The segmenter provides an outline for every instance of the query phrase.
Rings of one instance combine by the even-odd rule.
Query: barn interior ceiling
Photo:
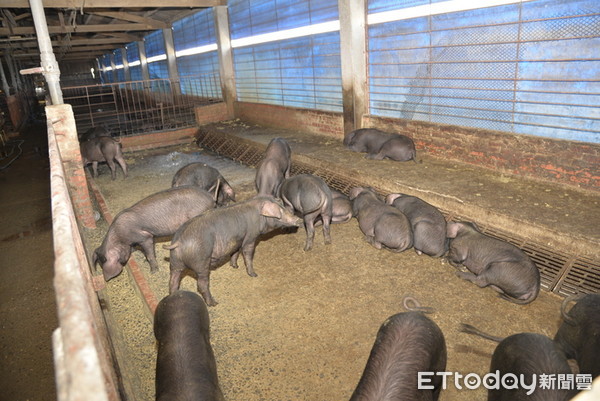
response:
[[[43,4],[49,33],[55,56],[59,63],[90,61],[116,48],[124,47],[128,43],[140,40],[150,32],[159,29],[170,28],[173,22],[192,14],[203,8],[226,5],[227,0],[120,0],[43,0]],[[0,10],[1,25],[0,30],[0,54],[2,58],[8,55],[18,61],[24,69],[40,65],[40,56],[33,17],[28,0],[3,0]]]

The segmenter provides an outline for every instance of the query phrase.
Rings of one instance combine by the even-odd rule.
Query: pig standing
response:
[[[365,235],[365,239],[378,250],[384,247],[395,252],[401,252],[409,248],[413,245],[413,236],[409,221],[405,215],[393,206],[387,205],[378,198],[376,193],[370,188],[355,187],[350,190],[350,198],[353,202],[353,213],[357,218],[361,230]]]
[[[86,141],[94,138],[101,137],[111,137],[110,133],[105,127],[101,126],[94,126],[96,127],[92,127],[80,136],[80,141]]]
[[[576,359],[581,374],[591,374],[593,378],[600,376],[600,294],[596,293],[594,294],[581,294],[565,298],[561,307],[561,313],[563,317],[563,322],[556,334],[554,340],[562,349],[565,353],[568,359]],[[567,306],[571,302],[577,302],[568,312],[566,310]]]
[[[179,228],[173,237],[172,244],[163,248],[170,250],[170,277],[169,292],[173,294],[179,287],[182,273],[187,268],[194,271],[197,276],[197,288],[209,306],[215,306],[217,303],[210,293],[209,284],[210,269],[214,270],[230,258],[231,267],[238,268],[237,262],[240,251],[242,253],[248,275],[256,278],[252,263],[257,239],[261,235],[282,227],[299,226],[303,221],[284,208],[280,202],[271,196],[258,196],[247,201],[222,208],[212,210],[190,220]]]
[[[92,162],[93,176],[98,177],[97,167],[99,162],[106,161],[111,171],[111,176],[114,181],[116,178],[116,169],[115,160],[121,167],[126,178],[127,176],[127,166],[123,156],[120,143],[110,137],[105,137],[103,136],[90,139],[80,144],[80,150],[82,158],[83,167]]]
[[[445,340],[442,331],[434,322],[419,312],[404,312],[392,316],[386,320],[380,328],[362,376],[352,396],[350,401],[372,401],[395,400],[415,401],[438,400],[442,387],[442,377],[435,373],[445,371],[447,356]],[[419,389],[419,372],[433,372],[432,376],[426,376],[432,381],[425,384],[432,389]]]
[[[120,212],[115,218],[110,226],[101,246],[94,251],[93,258],[93,264],[100,262],[106,282],[121,273],[131,254],[133,246],[140,245],[150,265],[151,272],[155,272],[159,269],[155,256],[154,237],[171,236],[187,220],[215,207],[215,203],[212,197],[208,192],[197,187],[187,186],[164,190],[146,197],[132,206]]]
[[[500,293],[500,297],[518,304],[526,304],[535,300],[539,292],[540,286],[540,274],[534,263],[522,250],[511,244],[491,237],[481,233],[474,224],[465,222],[449,222],[447,226],[447,236],[450,240],[447,258],[454,265],[464,265],[470,272],[457,272],[457,276],[474,283],[480,287],[490,286]]]
[[[219,385],[216,362],[210,340],[210,324],[208,310],[200,295],[186,291],[177,291],[162,299],[157,306],[154,319],[154,333],[158,343],[156,364],[155,397],[156,401],[225,401]]]
[[[576,390],[560,389],[558,384],[549,389],[540,388],[540,375],[567,375],[572,373],[564,354],[551,339],[544,335],[532,333],[521,333],[512,335],[503,339],[484,333],[472,326],[463,324],[460,330],[466,333],[478,335],[484,338],[499,342],[492,356],[490,367],[490,374],[500,376],[495,380],[500,380],[504,375],[511,374],[517,377],[518,383],[513,384],[515,388],[506,388],[500,383],[496,383],[497,388],[488,389],[488,401],[568,401],[576,394]],[[525,387],[521,382],[521,374],[524,379]]]
[[[221,206],[235,201],[235,193],[233,189],[217,169],[200,162],[195,162],[187,165],[178,170],[172,180],[172,187],[188,185],[194,185],[206,190],[210,193],[216,194],[215,199],[217,205]]]
[[[264,159],[258,164],[255,180],[255,184],[258,195],[270,195],[278,198],[281,185],[284,179],[289,179],[291,167],[291,148],[285,139],[281,138],[273,138],[270,142],[266,149]]]
[[[386,198],[386,203],[395,207],[403,213],[409,219],[413,233],[414,248],[418,254],[424,253],[430,256],[439,257],[443,255],[447,249],[446,226],[446,221],[444,217],[438,209],[426,202],[416,197],[400,194],[389,194]]]
[[[320,217],[323,224],[323,233],[325,240],[325,244],[331,244],[330,225],[332,218],[332,196],[331,191],[327,184],[319,177],[307,174],[302,174],[291,177],[285,180],[281,187],[281,199],[291,212],[297,211],[302,215],[306,232],[306,241],[304,249],[306,252],[312,248],[314,237],[314,229],[315,221]]]

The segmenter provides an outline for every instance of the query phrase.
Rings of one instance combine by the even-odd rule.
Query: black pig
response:
[[[156,401],[223,401],[224,397],[219,386],[216,362],[210,340],[210,324],[208,310],[202,298],[197,294],[186,291],[177,291],[162,299],[157,306],[154,319],[154,333],[158,343],[156,366],[155,395]]]
[[[415,401],[438,400],[442,387],[442,377],[434,373],[445,371],[447,356],[445,340],[442,331],[434,322],[419,312],[404,312],[392,316],[385,321],[380,328],[362,376],[350,400],[355,401],[373,401],[396,400]],[[429,389],[425,388],[419,389],[419,372],[434,372],[430,382],[425,381]]]
[[[520,249],[509,243],[486,235],[480,232],[474,224],[465,222],[449,222],[447,226],[447,237],[451,239],[449,245],[449,251],[447,257],[450,263],[457,265],[461,264],[468,268],[470,272],[457,272],[458,276],[474,283],[480,287],[490,286],[500,293],[500,297],[518,304],[526,304],[535,300],[539,292],[540,286],[540,273],[531,259]]]
[[[164,190],[146,197],[132,206],[121,211],[115,218],[110,226],[101,246],[94,251],[93,258],[93,264],[100,262],[106,282],[121,273],[131,254],[133,246],[140,245],[150,265],[151,272],[155,272],[159,269],[155,256],[154,237],[171,236],[184,223],[191,218],[200,214],[209,209],[214,208],[215,203],[211,196],[208,192],[197,187],[187,186]]]
[[[332,218],[332,211],[333,203],[331,191],[327,184],[319,177],[307,174],[300,174],[287,179],[283,183],[281,187],[281,198],[289,210],[298,212],[302,215],[306,232],[306,241],[304,249],[306,251],[311,250],[313,243],[315,221],[320,217],[323,224],[323,233],[325,240],[325,244],[331,243],[330,229],[330,225]]]
[[[127,177],[127,166],[123,156],[120,143],[110,137],[103,136],[90,139],[80,144],[80,151],[84,168],[87,164],[92,163],[93,176],[98,177],[97,167],[99,162],[106,161],[111,171],[111,176],[114,181],[116,178],[116,168],[115,161],[119,164],[123,171],[125,177]]]
[[[395,252],[401,252],[409,248],[413,245],[413,237],[412,232],[408,218],[401,212],[393,206],[387,205],[378,198],[376,193],[370,188],[355,187],[350,190],[350,198],[353,202],[353,213],[357,218],[361,230],[365,235],[365,239],[378,250],[384,247]]]
[[[568,358],[576,360],[581,374],[591,374],[593,378],[600,376],[600,294],[596,293],[594,294],[581,294],[574,296],[565,298],[561,307],[561,313],[563,317],[563,322],[556,334],[554,340],[563,350]],[[567,313],[566,308],[570,302],[577,302]]]
[[[438,209],[426,202],[416,197],[402,194],[391,194],[386,197],[386,203],[395,207],[401,211],[410,221],[413,233],[413,245],[418,254],[424,253],[430,256],[439,257],[443,255],[447,249],[446,226],[446,221],[444,217]]]
[[[499,343],[492,356],[490,367],[490,374],[494,377],[494,383],[488,383],[488,401],[568,401],[576,394],[575,390],[562,389],[556,384],[549,389],[539,388],[540,375],[544,374],[553,376],[572,374],[566,358],[564,354],[551,339],[544,335],[533,333],[521,333],[502,338],[492,336],[481,331],[470,325],[462,324],[461,331],[483,337]],[[519,383],[513,383],[506,380],[507,385],[502,384],[501,378],[509,374],[516,376]]]
[[[258,196],[247,201],[218,209],[214,209],[192,219],[179,228],[173,237],[172,244],[163,248],[170,250],[170,277],[169,292],[173,294],[179,287],[182,273],[187,268],[194,271],[197,276],[197,289],[210,307],[217,304],[209,291],[209,282],[210,270],[215,269],[229,259],[232,267],[237,268],[237,262],[240,251],[242,253],[248,275],[256,278],[252,263],[257,239],[261,235],[282,227],[299,226],[302,220],[295,216],[283,207],[281,203],[271,196]]]
[[[173,178],[171,187],[175,187],[187,185],[194,185],[206,190],[212,194],[216,193],[215,200],[217,205],[221,206],[235,201],[235,193],[233,189],[217,169],[200,162],[197,162],[186,165],[177,171]]]
[[[267,146],[263,160],[258,164],[255,180],[255,184],[258,195],[270,195],[275,197],[279,196],[280,187],[284,179],[289,178],[291,166],[291,148],[285,139],[281,138],[273,138]]]

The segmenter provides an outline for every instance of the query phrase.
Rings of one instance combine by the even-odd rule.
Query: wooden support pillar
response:
[[[51,105],[46,107],[46,115],[49,124],[52,124],[63,165],[67,181],[67,185],[73,204],[76,216],[81,224],[88,228],[96,228],[95,220],[85,174],[82,163],[79,144],[73,111],[71,104],[61,104],[57,105]]]
[[[218,48],[218,53],[220,69],[220,76],[223,99],[227,106],[227,113],[229,118],[235,118],[235,113],[234,105],[237,99],[237,94],[235,80],[235,74],[229,27],[229,23],[228,10],[227,6],[217,6],[213,7],[217,40]]]
[[[338,0],[338,4],[340,20],[340,36],[342,79],[344,132],[346,133],[355,129],[362,128],[362,117],[368,113],[367,63],[366,44],[366,31],[367,27],[366,18],[366,0]]]

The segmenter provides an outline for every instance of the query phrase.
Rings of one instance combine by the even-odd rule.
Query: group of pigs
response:
[[[110,226],[102,244],[93,252],[93,264],[100,263],[106,281],[121,273],[135,245],[140,246],[150,265],[151,272],[158,271],[153,238],[172,236],[171,244],[163,248],[170,250],[169,295],[159,303],[155,316],[155,335],[158,341],[156,380],[156,400],[221,400],[215,361],[210,343],[207,306],[217,305],[209,289],[209,273],[229,260],[232,267],[238,268],[238,256],[242,254],[248,275],[255,277],[252,261],[258,237],[280,228],[305,226],[306,235],[305,251],[311,250],[316,225],[321,224],[326,244],[331,242],[330,223],[346,222],[355,217],[367,241],[376,248],[400,252],[413,247],[417,253],[437,257],[445,256],[453,266],[464,266],[469,270],[456,273],[481,287],[492,286],[504,299],[521,304],[530,303],[538,296],[540,285],[539,271],[528,256],[515,246],[482,234],[474,224],[466,222],[448,222],[436,208],[416,197],[400,194],[389,194],[383,201],[372,188],[355,187],[350,190],[349,197],[332,189],[319,177],[308,174],[290,176],[291,152],[289,144],[283,138],[274,138],[269,144],[257,169],[255,182],[257,195],[247,201],[235,203],[235,192],[224,177],[215,169],[202,163],[192,163],[179,170],[173,178],[172,188],[151,195],[119,213]],[[413,310],[391,316],[381,327],[363,375],[353,395],[352,400],[375,400],[398,399],[415,400],[438,399],[442,377],[434,377],[431,390],[417,389],[417,371],[443,372],[446,365],[446,347],[443,334],[437,325],[421,312]],[[492,359],[491,371],[519,374],[570,373],[566,358],[576,359],[581,373],[600,374],[600,363],[588,355],[600,352],[600,294],[584,296],[569,312],[563,311],[565,320],[554,341],[538,334],[524,333],[501,339]],[[373,159],[415,160],[416,154],[413,141],[401,135],[391,135],[372,129],[362,129],[348,133],[343,143],[352,150],[369,153]],[[515,390],[490,390],[488,400],[518,400],[522,399],[567,400],[573,393],[566,390],[533,393],[530,397]],[[196,294],[179,290],[182,274],[188,268],[197,276],[197,288],[203,299]],[[473,327],[465,326],[464,331],[484,335]],[[126,166],[116,158],[126,175]]]

